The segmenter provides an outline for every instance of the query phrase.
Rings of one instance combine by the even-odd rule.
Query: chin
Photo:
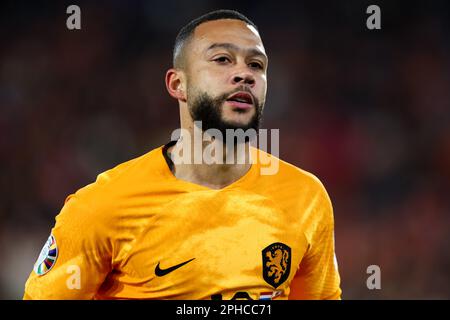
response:
[[[248,126],[251,122],[253,118],[253,114],[249,115],[234,115],[228,118],[222,119],[223,122],[232,126],[239,127],[244,127]]]
[[[250,121],[237,121],[227,120],[225,121],[226,125],[226,128],[229,129],[243,129],[243,130],[247,129],[250,123]]]

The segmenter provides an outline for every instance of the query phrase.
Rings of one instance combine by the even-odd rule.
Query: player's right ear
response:
[[[166,87],[170,95],[174,98],[181,101],[186,102],[186,91],[184,85],[183,76],[183,72],[179,70],[172,68],[166,72],[165,82],[166,86]]]

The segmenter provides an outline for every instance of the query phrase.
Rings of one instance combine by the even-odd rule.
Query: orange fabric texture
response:
[[[177,179],[170,170],[159,147],[140,157],[124,163],[99,175],[95,182],[68,196],[51,232],[57,244],[58,254],[56,261],[47,273],[39,275],[32,271],[25,286],[24,299],[229,299],[243,297],[254,299],[274,298],[279,299],[341,299],[340,278],[335,260],[333,211],[330,200],[321,182],[311,174],[280,160],[278,173],[272,175],[260,175],[261,164],[255,163],[241,179],[222,189],[216,190]]]

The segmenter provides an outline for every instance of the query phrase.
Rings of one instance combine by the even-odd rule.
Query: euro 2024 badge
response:
[[[38,275],[43,275],[50,271],[56,262],[58,254],[58,250],[55,237],[51,234],[47,241],[44,245],[36,262],[34,266],[34,272]]]

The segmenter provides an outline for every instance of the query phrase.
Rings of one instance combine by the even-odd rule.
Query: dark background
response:
[[[336,228],[336,249],[342,281],[343,299],[450,299],[450,293],[450,38],[450,5],[444,1],[300,1],[296,2],[270,1],[115,1],[2,1],[0,9],[0,251],[3,263],[0,274],[0,299],[22,298],[24,284],[59,212],[66,196],[94,180],[99,173],[167,142],[173,130],[179,126],[178,105],[165,91],[164,74],[171,65],[171,50],[177,32],[187,22],[209,11],[222,8],[239,10],[257,24],[269,56],[268,89],[264,128],[280,128],[280,157],[315,174],[323,181],[333,202]],[[72,32],[66,28],[66,7],[71,4],[80,5],[82,30]],[[381,7],[382,30],[366,29],[366,7],[375,3]],[[381,269],[381,290],[369,290],[366,285],[368,265],[378,265]]]

